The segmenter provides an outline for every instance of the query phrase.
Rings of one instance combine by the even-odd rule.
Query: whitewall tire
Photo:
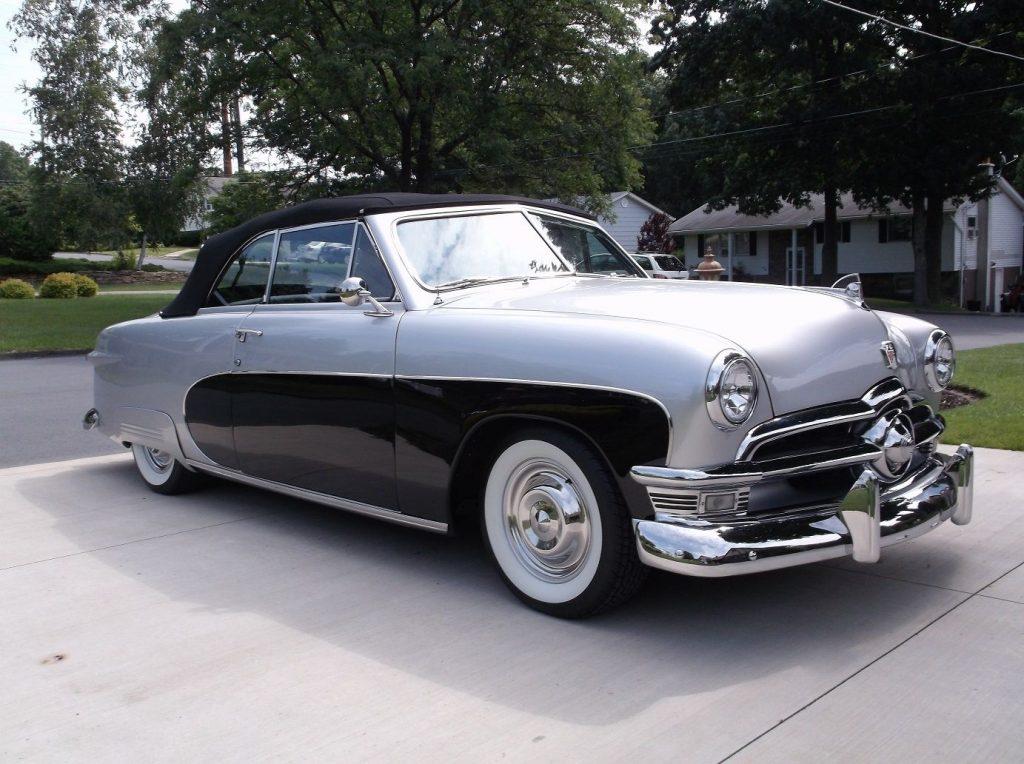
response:
[[[501,444],[489,472],[483,492],[483,537],[505,582],[520,599],[538,610],[562,617],[583,617],[608,609],[632,595],[643,581],[645,569],[636,557],[629,515],[604,461],[586,443],[558,430],[537,428],[519,432]]]
[[[145,483],[156,492],[166,494],[174,494],[186,492],[195,489],[201,482],[201,476],[187,469],[169,453],[164,451],[139,444],[132,444],[132,451],[137,471]]]

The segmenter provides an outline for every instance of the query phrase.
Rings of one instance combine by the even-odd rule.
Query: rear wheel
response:
[[[155,492],[170,495],[187,492],[198,488],[202,482],[202,476],[187,469],[168,452],[138,444],[132,444],[132,451],[138,473],[146,484]]]
[[[614,607],[632,596],[641,586],[647,574],[636,553],[629,513],[603,460],[585,442],[557,430],[542,428],[521,431],[501,444],[484,488],[483,535],[504,581],[518,597],[533,608],[555,616],[571,618],[586,617]]]

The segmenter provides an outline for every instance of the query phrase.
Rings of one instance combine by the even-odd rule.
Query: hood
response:
[[[567,314],[589,314],[663,323],[720,335],[724,346],[738,346],[752,357],[767,381],[775,415],[826,403],[858,398],[874,384],[894,374],[885,364],[879,347],[889,337],[883,322],[872,312],[840,297],[804,289],[759,284],[579,277],[539,279],[524,283],[490,285],[445,295],[445,310],[473,309],[534,311]],[[624,326],[642,342],[643,324]]]

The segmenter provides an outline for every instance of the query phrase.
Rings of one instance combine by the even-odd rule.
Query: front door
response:
[[[235,446],[239,469],[247,475],[388,509],[396,509],[394,440],[395,420],[393,385],[396,336],[402,309],[390,280],[366,234],[353,223],[281,232],[267,301],[257,306],[238,329],[231,386]],[[365,277],[370,290],[395,313],[389,317],[368,317],[369,306],[351,307],[340,302],[337,287],[351,271],[353,275]]]
[[[787,285],[796,286],[803,286],[805,283],[805,251],[803,247],[796,248],[795,253],[792,247],[787,247],[786,252],[787,261],[786,280]]]

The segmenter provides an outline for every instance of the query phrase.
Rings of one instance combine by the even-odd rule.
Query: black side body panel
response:
[[[197,383],[186,399],[186,420],[195,441],[211,459],[252,476],[389,509],[397,509],[394,464],[394,409],[391,378],[313,374],[253,374],[225,374]],[[230,391],[234,446],[231,463],[217,457],[207,446],[219,446],[231,438],[231,429],[217,428],[193,418],[192,411],[200,411],[197,401],[214,401],[214,392]]]
[[[669,421],[663,408],[652,399],[628,393],[580,387],[494,381],[398,379],[395,386],[397,426],[396,457],[399,502],[404,513],[449,523],[450,478],[464,442],[478,427],[502,417],[526,421],[557,423],[575,430],[596,445],[610,464],[624,496],[636,517],[650,515],[650,504],[643,489],[628,476],[631,467],[644,464],[664,465],[669,445]],[[473,475],[474,479],[484,480],[486,475]]]
[[[231,375],[225,374],[201,380],[189,390],[186,397],[184,410],[186,423],[193,439],[206,456],[218,464],[233,469],[238,469],[232,429]]]

